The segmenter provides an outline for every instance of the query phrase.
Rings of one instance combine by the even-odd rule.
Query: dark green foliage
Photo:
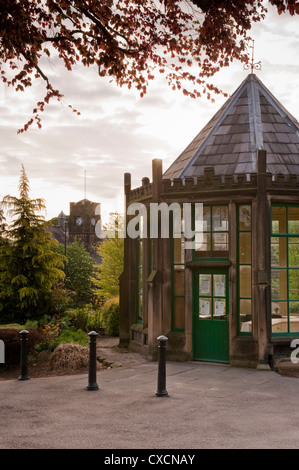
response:
[[[106,302],[103,307],[102,314],[103,312],[103,324],[105,329],[105,333],[109,336],[118,336],[119,334],[119,302],[118,298],[113,298],[106,301]]]
[[[79,344],[83,346],[87,346],[89,343],[88,337],[86,333],[80,329],[73,331],[68,329],[63,331],[62,332],[56,339],[55,339],[51,342],[50,349],[53,350],[60,344],[71,343]]]
[[[66,255],[67,261],[64,268],[65,274],[64,284],[66,289],[75,294],[73,298],[77,303],[77,304],[89,302],[93,295],[95,271],[93,259],[80,241],[76,241],[66,246],[67,248]],[[64,245],[59,245],[56,249],[59,253],[64,254]]]
[[[75,329],[81,329],[84,331],[89,332],[93,330],[99,333],[102,328],[102,324],[101,315],[98,310],[94,310],[92,304],[88,304],[83,307],[69,310],[68,309],[67,316],[69,324]]]
[[[45,204],[43,199],[29,199],[29,182],[23,166],[22,168],[19,186],[19,198],[8,195],[4,197],[2,204],[12,218],[12,223],[5,231],[6,238],[10,242],[0,245],[0,308],[2,321],[19,321],[23,323],[27,318],[36,319],[45,314],[50,313],[52,303],[53,287],[64,278],[63,263],[64,257],[53,250],[54,244],[50,237],[44,217],[38,214],[41,210],[45,210]]]

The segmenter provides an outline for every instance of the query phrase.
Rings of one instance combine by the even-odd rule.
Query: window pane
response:
[[[174,307],[173,324],[173,328],[178,329],[184,329],[185,325],[185,302],[184,298],[174,298]]]
[[[174,248],[174,264],[179,264],[184,263],[184,240],[181,238],[173,238]]]
[[[251,300],[249,299],[241,299],[240,302],[240,331],[243,332],[252,332],[252,321],[251,304]]]
[[[289,237],[288,246],[289,253],[288,254],[289,267],[299,267],[299,237]]]
[[[298,301],[296,302],[290,302],[289,311],[290,315],[299,315],[299,303]],[[299,331],[299,327],[298,330],[296,331]]]
[[[216,297],[225,297],[226,295],[226,286],[225,284],[226,276],[221,274],[215,274],[213,277],[213,295]]]
[[[184,282],[185,278],[184,273],[184,269],[180,268],[176,266],[174,270],[174,295],[183,296],[184,296]]]
[[[299,300],[299,270],[291,269],[289,271],[289,299],[292,300]]]
[[[287,287],[287,270],[285,269],[281,269],[277,270],[273,269],[271,272],[271,292],[272,300],[287,300],[288,296]]]
[[[281,267],[287,267],[287,237],[272,237],[271,240],[271,264],[274,268],[274,266]]]
[[[286,233],[286,207],[280,206],[272,206],[272,233]]]
[[[226,311],[226,304],[225,299],[221,298],[215,299],[214,298],[213,311],[213,318],[222,320],[225,319]]]
[[[210,319],[211,317],[211,299],[207,298],[206,299],[200,298],[199,301],[199,317],[202,319]]]
[[[247,205],[245,205],[239,207],[239,230],[245,230],[250,231],[251,229],[251,206]]]
[[[209,206],[204,206],[203,209],[203,231],[210,231],[211,229],[210,216],[211,210]]]
[[[226,233],[213,233],[213,237],[212,240],[213,244],[212,248],[213,252],[212,256],[217,257],[228,257],[228,233],[224,232]]]
[[[241,232],[239,235],[239,260],[240,264],[250,264],[251,262],[251,233]]]
[[[289,207],[288,210],[288,232],[291,233],[299,234],[299,207]]]
[[[209,274],[200,274],[199,277],[199,295],[202,296],[211,296],[212,292],[211,291],[211,275]]]
[[[199,257],[209,257],[211,256],[210,241],[210,234],[208,233],[203,233],[202,236],[201,244],[198,246],[196,246],[196,256]]]
[[[245,297],[250,298],[251,296],[251,266],[240,266],[240,271],[239,269],[240,275],[240,297]]]
[[[288,331],[287,309],[287,302],[272,302],[272,333],[284,333]]]
[[[280,318],[284,316],[287,316],[288,312],[287,306],[287,302],[274,302],[276,301],[272,302],[272,314],[273,318]]]
[[[228,229],[228,207],[226,206],[216,206],[212,208],[212,230],[215,231],[227,231]]]

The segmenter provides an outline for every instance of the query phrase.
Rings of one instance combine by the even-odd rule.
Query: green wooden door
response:
[[[225,271],[211,271],[202,271],[194,273],[193,293],[193,358],[197,360],[212,361],[229,363],[229,329],[228,306],[228,273]]]

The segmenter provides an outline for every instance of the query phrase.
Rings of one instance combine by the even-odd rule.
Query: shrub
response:
[[[38,321],[36,320],[27,320],[25,324],[24,329],[28,330],[29,329],[37,329],[38,327]]]
[[[105,333],[110,336],[118,336],[119,334],[119,301],[118,297],[114,297],[116,298],[112,298],[105,302],[102,312],[103,316],[103,324],[105,329]]]
[[[45,324],[43,328],[44,340],[38,346],[38,351],[53,349],[52,343],[54,345],[60,333],[60,324],[58,320],[54,318],[53,317],[52,321],[47,324]]]
[[[71,343],[78,344],[82,346],[87,346],[89,342],[88,338],[85,332],[84,332],[80,329],[79,329],[75,331],[69,330],[65,330],[56,338],[51,342],[51,350],[55,349],[58,345],[62,344]]]
[[[84,331],[88,330],[87,329],[87,326],[88,316],[90,312],[92,309],[92,305],[88,304],[83,307],[70,310],[67,313],[69,317],[71,323],[74,327],[76,329],[80,329]]]
[[[20,330],[16,329],[11,329],[7,328],[5,329],[0,329],[0,339],[4,341],[5,349],[5,364],[0,364],[0,370],[16,366],[20,363]],[[37,345],[44,340],[44,333],[40,330],[33,329],[28,331],[28,354],[34,352]]]
[[[83,307],[70,310],[66,313],[68,321],[69,326],[72,325],[76,329],[80,329],[83,331],[88,332],[92,330],[99,332],[101,327],[101,315],[99,311],[93,309],[93,306],[90,304],[88,304]]]
[[[87,330],[88,332],[93,331],[95,331],[99,333],[102,327],[102,319],[101,315],[99,311],[91,311],[90,313],[89,311],[87,322]]]

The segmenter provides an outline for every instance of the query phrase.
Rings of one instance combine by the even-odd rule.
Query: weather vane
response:
[[[248,47],[252,48],[251,61],[243,66],[243,69],[246,70],[251,70],[251,73],[254,73],[254,70],[260,70],[262,69],[261,62],[262,61],[254,62],[254,40],[252,40],[252,45]]]

